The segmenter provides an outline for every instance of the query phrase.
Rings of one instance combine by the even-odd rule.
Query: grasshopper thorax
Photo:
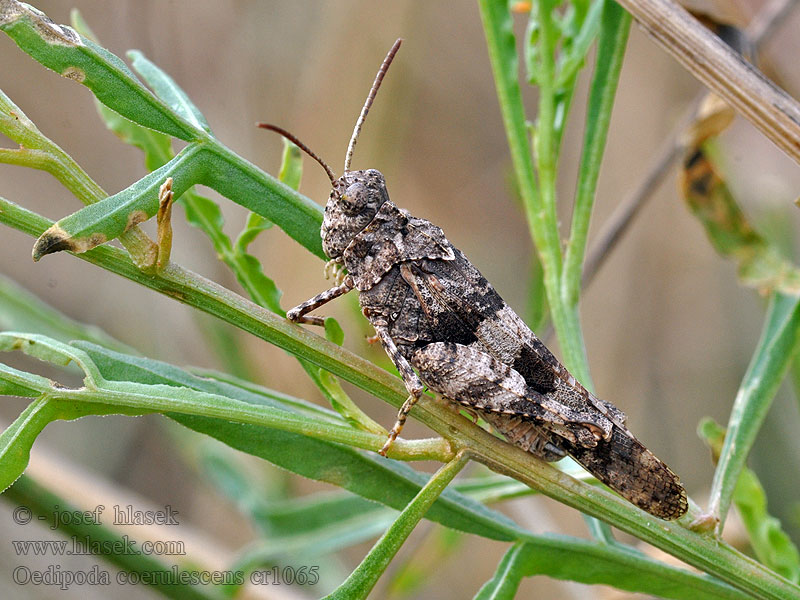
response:
[[[323,249],[328,257],[332,259],[340,257],[353,238],[371,222],[382,205],[389,199],[384,177],[377,169],[349,171],[333,182],[332,190],[326,205],[321,231]]]

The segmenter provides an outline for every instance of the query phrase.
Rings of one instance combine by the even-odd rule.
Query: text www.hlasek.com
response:
[[[181,540],[154,541],[145,540],[140,543],[124,534],[121,539],[112,541],[94,540],[87,537],[82,539],[77,536],[73,536],[68,540],[12,540],[12,545],[17,556],[61,556],[84,555],[140,555],[181,556],[186,555],[185,543]]]

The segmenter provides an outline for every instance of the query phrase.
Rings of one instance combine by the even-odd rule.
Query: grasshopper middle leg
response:
[[[384,457],[391,446],[402,430],[409,412],[419,399],[424,391],[424,385],[404,356],[401,354],[386,328],[379,325],[375,325],[376,332],[387,354],[399,371],[409,395],[399,411],[396,421],[390,433],[386,442],[379,452]]]

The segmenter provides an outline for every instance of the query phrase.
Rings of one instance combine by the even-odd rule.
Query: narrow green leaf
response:
[[[118,193],[62,219],[40,237],[34,248],[34,257],[38,259],[49,253],[64,250],[79,253],[116,238],[134,224],[152,217],[158,210],[158,189],[167,177],[172,177],[175,196],[179,196],[194,184],[205,184],[247,208],[273,221],[297,241],[319,256],[324,257],[319,232],[322,215],[320,207],[221,146],[206,143],[202,145],[190,144],[165,165]]]
[[[541,263],[535,255],[532,258],[531,275],[530,275],[526,321],[529,325],[532,331],[540,333],[546,323],[548,314],[547,296],[544,284],[544,275]]]
[[[282,296],[282,292],[277,286],[274,281],[265,274],[261,263],[258,259],[248,253],[235,256],[235,267],[234,271],[238,281],[256,303],[267,308],[278,315],[285,316],[285,312],[280,305],[280,300]]]
[[[388,436],[388,431],[382,426],[367,415],[358,407],[344,390],[336,377],[330,373],[311,364],[310,368],[318,371],[317,377],[312,377],[334,409],[353,427],[384,436]]]
[[[538,493],[537,491],[515,480],[505,476],[487,473],[484,477],[463,478],[454,484],[455,489],[484,504],[490,504],[506,500]]]
[[[732,496],[733,503],[739,511],[756,555],[762,562],[791,581],[797,583],[800,579],[800,553],[789,537],[783,530],[780,521],[768,513],[766,493],[757,476],[751,469],[743,467]],[[725,439],[725,430],[711,418],[704,418],[698,426],[698,434],[711,449],[713,458],[717,461]]]
[[[274,281],[264,273],[262,263],[246,251],[248,247],[260,233],[272,227],[273,222],[258,214],[251,212],[248,216],[245,227],[237,238],[233,246],[230,260],[227,261],[235,273],[239,282],[255,302],[279,315],[286,316],[280,304],[282,293]],[[301,166],[299,152],[293,153],[290,146],[295,146],[284,139],[284,152],[278,179],[295,191],[298,187],[300,182]]]
[[[133,67],[150,86],[159,98],[165,102],[173,111],[196,128],[205,130],[206,132],[211,133],[210,127],[205,117],[187,95],[170,76],[144,56],[140,50],[130,50],[127,54]]]
[[[215,250],[220,257],[230,257],[232,246],[230,239],[223,231],[224,219],[221,209],[217,203],[204,196],[191,192],[187,192],[179,198],[179,203],[183,205],[187,221],[191,225],[204,232],[212,243]]]
[[[293,518],[291,522],[295,527],[282,526],[280,530],[266,535],[264,540],[248,551],[237,563],[248,563],[252,565],[255,560],[268,564],[268,560],[291,554],[305,554],[322,555],[376,537],[388,527],[397,516],[397,511],[385,507],[373,502],[369,502],[357,497],[350,496],[362,509],[341,514],[329,513],[327,519],[321,520],[318,514],[313,514],[308,511],[302,511],[311,520],[303,523]],[[317,505],[319,511],[328,508],[329,503]],[[331,508],[341,508],[340,502]]]
[[[80,37],[70,26],[56,24],[41,12],[17,0],[0,0],[0,28],[14,40],[22,50],[46,67],[89,88],[100,101],[123,116],[142,125],[187,141],[196,140],[200,132],[170,111],[168,107],[141,84],[120,59],[88,39]]]
[[[325,319],[324,326],[326,339],[331,342],[341,346],[344,340],[344,331],[334,318],[329,317]]]
[[[267,536],[288,536],[300,533],[311,533],[330,524],[369,513],[385,510],[382,505],[344,491],[318,493],[308,496],[263,504],[255,518],[260,528]],[[397,511],[390,511],[395,517]]]
[[[51,381],[44,377],[15,369],[0,362],[0,395],[16,396],[23,397],[38,397],[50,387]]]
[[[322,207],[276,179],[262,171],[224,147],[215,143],[210,145],[211,155],[204,157],[200,183],[207,185],[221,194],[276,224],[295,240],[320,258],[327,259],[321,247],[320,229],[322,221]]]
[[[774,397],[797,351],[800,340],[800,297],[773,292],[760,339],[736,396],[727,427],[727,433],[712,483],[709,511],[720,519],[720,529],[724,523],[734,490],[747,457]]]
[[[48,397],[48,393],[57,388],[55,383],[38,375],[21,371],[0,363],[0,389],[3,393],[27,396],[38,396],[0,436],[0,491],[8,487],[21,475],[28,463],[31,448],[35,440],[47,424],[55,420],[69,420],[88,415],[102,415],[115,413],[130,414],[141,414],[138,410],[122,409],[97,403],[68,403],[56,402]],[[73,350],[69,346],[43,336],[27,334],[3,333],[0,337],[0,351],[19,350],[37,358],[60,365],[73,361],[80,365],[87,374],[87,379],[96,384],[100,378],[87,356],[79,350]]]
[[[557,76],[555,83],[556,89],[563,89],[574,86],[574,82],[578,73],[583,66],[590,47],[600,29],[600,16],[607,3],[603,1],[593,1],[588,6],[588,11],[580,10],[575,10],[570,22],[570,26],[577,29],[572,36],[561,42],[565,45],[563,54],[559,58]]]
[[[244,254],[249,246],[260,233],[269,229],[273,226],[273,223],[260,215],[251,212],[248,215],[245,227],[240,233],[236,240],[234,247],[237,252]]]
[[[243,379],[238,378],[230,374],[206,369],[193,369],[189,372],[165,364],[165,366],[173,368],[184,374],[188,373],[197,377],[195,386],[204,382],[211,387],[205,391],[218,390],[214,393],[236,397],[242,394],[253,394],[251,401],[259,403],[264,401],[257,398],[264,398],[276,400],[282,406],[291,411],[310,414],[316,417],[329,420],[336,423],[341,423],[342,419],[336,412],[314,403],[278,392]]]
[[[339,380],[328,371],[307,363],[302,363],[309,375],[335,410],[344,417],[347,422],[357,428],[384,436],[388,436],[388,431],[364,412],[358,406],[344,390]],[[344,331],[334,318],[328,317],[324,322],[325,336],[327,340],[340,346],[344,339]]]
[[[404,542],[446,487],[469,461],[468,456],[462,452],[451,461],[443,466],[434,474],[370,551],[363,561],[337,589],[326,597],[329,600],[366,598]]]
[[[499,101],[517,181],[526,209],[537,201],[537,195],[525,116],[518,79],[518,61],[512,21],[507,0],[480,0],[481,16],[487,41],[487,45],[494,74]],[[531,227],[536,221],[530,221]],[[529,219],[532,215],[528,212]]]
[[[95,387],[101,384],[103,379],[93,362],[85,352],[69,344],[61,342],[43,335],[18,332],[5,332],[0,332],[0,352],[11,351],[20,351],[37,359],[61,366],[65,366],[72,362],[82,370],[85,376],[84,382],[87,387]]]
[[[299,149],[292,143],[284,139],[284,149],[278,180],[294,190],[299,189],[302,167],[301,155]],[[236,255],[248,256],[247,251],[248,247],[260,233],[272,227],[273,222],[260,215],[252,212],[248,215],[245,227],[237,237],[233,248]],[[273,311],[283,315],[278,303],[280,296],[274,297],[274,304],[279,307]],[[271,279],[265,288],[266,292],[272,288],[277,289]],[[264,277],[259,265],[258,272]]]
[[[800,552],[783,529],[780,521],[767,513],[766,493],[755,473],[746,468],[742,470],[733,496],[733,500],[741,516],[749,535],[757,557],[765,564],[794,583],[800,582]]]
[[[158,211],[158,193],[160,187],[168,177],[173,177],[173,192],[177,198],[194,183],[194,171],[197,167],[197,157],[202,151],[202,147],[193,144],[186,147],[168,163],[144,177],[126,189],[99,202],[89,205],[57,222],[37,240],[33,250],[34,261],[51,252],[63,250],[82,252],[116,238],[131,227],[152,217]]]

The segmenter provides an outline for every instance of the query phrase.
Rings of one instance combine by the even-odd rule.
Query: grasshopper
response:
[[[287,312],[287,318],[295,323],[322,324],[324,319],[307,314],[351,290],[357,290],[362,311],[399,373],[409,394],[380,453],[384,456],[401,431],[407,416],[426,388],[483,418],[509,442],[544,460],[553,461],[569,455],[630,502],[661,519],[675,519],[687,511],[687,497],[678,477],[627,430],[625,413],[593,395],[576,380],[501,297],[461,251],[452,245],[439,227],[398,207],[390,200],[383,175],[375,169],[349,170],[356,140],[382,80],[402,41],[397,40],[381,65],[356,124],[346,154],[343,176],[336,178],[329,166],[290,133],[274,125],[259,124],[290,139],[324,167],[332,185],[321,228],[322,246],[332,265],[339,269],[339,283]]]

